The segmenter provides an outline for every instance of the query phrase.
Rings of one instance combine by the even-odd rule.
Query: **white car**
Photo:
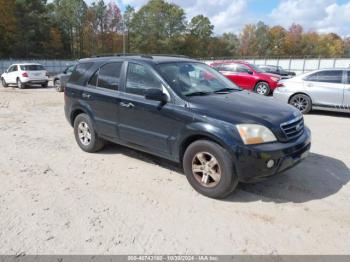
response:
[[[289,103],[299,109],[304,114],[309,112],[313,109],[334,111],[350,113],[350,69],[327,69],[319,70],[304,74],[281,82],[279,87],[275,89],[273,95],[275,99],[285,103]]]
[[[27,64],[14,64],[9,67],[1,76],[1,81],[4,88],[11,84],[15,84],[19,88],[24,88],[27,86],[36,85],[40,85],[47,88],[49,80],[48,73],[42,65],[38,64],[29,63]]]

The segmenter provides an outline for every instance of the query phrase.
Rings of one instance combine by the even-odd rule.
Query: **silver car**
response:
[[[299,109],[304,115],[314,109],[321,110],[344,112],[350,113],[350,68],[347,69],[327,69],[310,72],[281,82],[281,87],[275,89],[273,96],[278,100],[292,105]]]

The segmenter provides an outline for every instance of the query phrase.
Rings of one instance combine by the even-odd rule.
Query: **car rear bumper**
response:
[[[279,142],[253,146],[245,146],[238,149],[239,151],[237,162],[235,164],[236,171],[241,182],[255,182],[266,179],[266,178],[280,173],[295,166],[303,160],[308,154],[311,147],[311,132],[306,126],[304,132],[299,138],[291,142],[285,143]],[[267,164],[271,159],[275,164],[269,168]]]

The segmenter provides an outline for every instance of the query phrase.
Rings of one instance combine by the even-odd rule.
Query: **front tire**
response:
[[[18,77],[17,79],[17,87],[20,89],[24,89],[25,87],[25,86]]]
[[[271,90],[269,84],[266,82],[258,82],[255,87],[254,91],[258,94],[262,95],[267,96],[271,93]]]
[[[57,92],[63,92],[63,86],[62,88],[61,83],[59,79],[56,79],[54,82],[54,86]]]
[[[100,138],[98,136],[94,129],[91,119],[87,114],[80,114],[75,118],[74,125],[74,132],[76,141],[79,146],[82,150],[86,152],[93,153],[98,151],[102,149],[104,145],[104,141]]]
[[[221,199],[226,197],[234,191],[238,184],[238,178],[234,173],[234,169],[233,162],[228,151],[216,143],[206,140],[198,140],[190,145],[185,152],[183,159],[183,166],[187,179],[193,188],[198,192],[208,197],[212,198]]]
[[[5,80],[4,78],[1,79],[2,85],[4,88],[8,87],[8,85]]]
[[[289,102],[289,104],[297,108],[301,113],[305,114],[309,113],[312,109],[312,102],[310,97],[304,94],[297,94],[293,96],[292,97]]]

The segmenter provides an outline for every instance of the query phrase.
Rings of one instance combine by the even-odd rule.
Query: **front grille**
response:
[[[304,129],[304,122],[303,115],[292,120],[281,124],[281,128],[283,132],[288,140],[295,138],[299,136],[303,133]]]

